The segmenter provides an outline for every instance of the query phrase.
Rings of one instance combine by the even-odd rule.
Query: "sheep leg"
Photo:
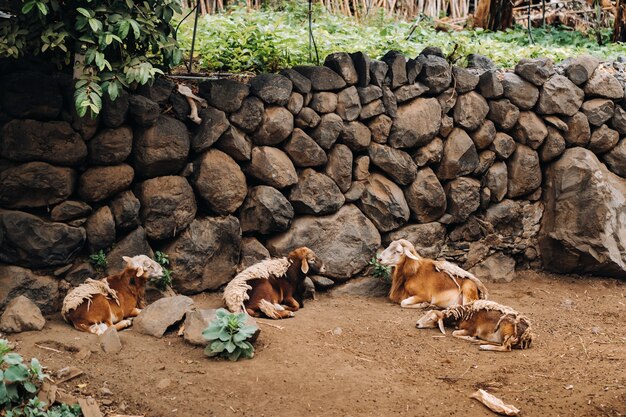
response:
[[[131,317],[136,317],[140,314],[142,310],[138,308],[134,308],[129,314],[128,316]]]
[[[472,342],[476,342],[480,340],[474,336],[471,336],[468,331],[469,330],[463,329],[459,329],[461,330],[456,330],[452,332],[452,336],[458,338]]]
[[[511,351],[511,347],[506,345],[492,345],[484,344],[479,346],[479,350],[488,351],[492,351],[507,352]]]
[[[417,309],[426,308],[430,306],[430,303],[426,302],[418,302],[420,301],[419,297],[413,296],[405,299],[401,301],[400,305],[404,308],[410,308]]]
[[[120,331],[129,327],[132,325],[132,320],[126,319],[127,320],[123,320],[113,325],[117,331]]]
[[[259,318],[261,317],[261,315],[259,311],[248,308],[246,308],[246,312],[252,317]]]
[[[300,307],[299,303],[292,297],[290,297],[284,300],[282,305],[286,311],[298,311]]]

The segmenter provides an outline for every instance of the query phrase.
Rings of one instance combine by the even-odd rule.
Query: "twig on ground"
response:
[[[284,327],[270,323],[264,322],[266,321],[260,321],[259,319],[258,323],[262,324],[279,329],[279,330],[283,330],[284,328]]]
[[[58,353],[64,353],[61,351],[50,347],[39,345],[40,344],[35,344],[35,346],[41,349],[52,351]]]

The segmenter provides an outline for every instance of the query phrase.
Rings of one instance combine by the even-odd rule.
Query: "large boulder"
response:
[[[620,82],[606,69],[596,69],[585,85],[584,87],[584,91],[587,96],[596,97],[602,97],[604,98],[620,100],[624,98],[624,88]]]
[[[143,182],[137,186],[137,196],[141,204],[140,218],[149,238],[159,240],[169,238],[178,234],[186,228],[194,218],[197,210],[195,197],[191,187],[185,178],[177,176],[167,176],[154,178]]]
[[[372,143],[369,147],[368,152],[371,162],[387,174],[392,179],[400,185],[407,185],[415,180],[417,172],[417,167],[413,160],[406,152],[383,145]]]
[[[387,64],[389,69],[390,87],[394,89],[408,83],[406,68],[406,59],[400,52],[391,50],[393,51],[388,51],[381,59],[381,60]]]
[[[110,208],[115,221],[116,228],[120,231],[125,231],[133,229],[139,225],[139,219],[140,203],[139,201],[132,191],[128,190],[121,193],[112,200],[110,204]]]
[[[515,72],[523,78],[538,86],[543,85],[554,72],[554,68],[553,61],[548,58],[536,58],[534,59],[521,59],[515,67]]]
[[[145,255],[151,258],[154,256],[153,251],[148,243],[147,236],[145,229],[140,226],[131,232],[115,244],[113,248],[107,255],[107,274],[114,274],[122,271],[125,267],[125,261],[123,260],[123,256],[132,257],[139,255]]]
[[[103,206],[94,212],[87,220],[84,226],[87,234],[87,244],[88,250],[92,253],[98,252],[99,250],[108,249],[115,241],[116,234],[115,223],[112,212],[108,206]]]
[[[199,110],[199,115],[201,122],[191,140],[191,148],[196,152],[201,152],[207,149],[213,145],[229,127],[229,122],[224,112],[212,107]],[[252,125],[255,121],[255,114],[256,106],[249,104],[248,98],[239,112],[231,115],[231,120],[243,130],[250,131],[244,128]],[[263,116],[263,105],[258,99],[253,98],[259,102],[260,108],[259,123],[255,125],[253,131],[260,123]],[[235,123],[239,120],[238,115],[245,112],[246,119],[240,123]]]
[[[230,121],[235,125],[244,131],[250,133],[255,131],[260,126],[263,121],[264,113],[264,106],[262,101],[256,97],[251,96],[245,99],[240,109],[230,115]],[[217,127],[221,127],[222,123],[220,122]],[[221,121],[221,114],[220,119]]]
[[[252,143],[248,136],[240,131],[235,126],[230,126],[221,136],[219,140],[216,142],[215,147],[228,155],[235,160],[239,162],[249,161],[251,157]]]
[[[240,167],[231,157],[216,149],[211,149],[198,158],[194,163],[194,170],[191,182],[198,194],[207,205],[215,212],[223,215],[232,213],[240,207],[246,197],[247,189],[245,176]]]
[[[438,219],[445,213],[447,205],[446,196],[443,187],[434,173],[429,167],[418,170],[415,180],[403,191],[408,205],[412,215],[419,223],[425,223],[434,221]]]
[[[352,150],[356,152],[367,149],[370,146],[372,134],[369,128],[360,122],[356,121],[344,123],[344,128],[340,135],[341,142],[347,145]]]
[[[447,183],[444,188],[447,198],[447,210],[451,217],[451,222],[465,222],[471,214],[478,209],[480,202],[480,182],[475,179],[467,177],[459,177]]]
[[[43,120],[49,120],[57,118],[62,110],[63,102],[63,96],[58,84],[51,76],[39,72],[25,71],[18,71],[8,75],[3,76],[2,91],[0,95],[0,104],[9,115],[18,118],[29,118]]]
[[[202,82],[199,86],[199,90],[198,95],[207,100],[208,104],[216,108],[225,112],[232,113],[240,109],[244,100],[248,95],[250,90],[249,86],[234,80],[226,79],[220,79],[216,80],[210,80]]]
[[[539,96],[539,91],[536,86],[513,73],[505,73],[503,78],[504,96],[510,100],[515,105],[521,109],[526,110],[530,110],[535,104]]]
[[[389,136],[388,142],[390,146],[397,148],[405,148],[424,145],[434,138],[440,129],[441,121],[441,106],[436,98],[418,98],[408,103],[398,106],[397,117],[394,119]]]
[[[600,61],[596,57],[589,55],[583,55],[572,59],[568,62],[564,69],[565,74],[571,81],[577,85],[580,85],[586,82],[592,75],[598,66]]]
[[[6,124],[2,129],[0,137],[0,155],[8,159],[22,162],[41,161],[53,164],[70,166],[79,164],[87,157],[87,148],[81,136],[66,122],[41,122],[34,120],[19,120],[15,119]]]
[[[260,74],[249,80],[250,92],[261,99],[268,104],[276,104],[280,106],[284,106],[288,103],[292,90],[293,85],[290,79],[280,74]]]
[[[541,118],[533,112],[522,111],[520,114],[518,122],[512,132],[512,136],[516,139],[517,142],[528,146],[534,149],[539,148],[548,134],[547,128]]]
[[[538,113],[543,114],[559,114],[569,116],[574,115],[582,105],[585,93],[567,78],[561,75],[555,75],[544,84],[540,94],[537,109]]]
[[[452,71],[450,66],[446,60],[440,56],[430,55],[420,55],[417,60],[418,62],[422,64],[422,69],[417,78],[419,81],[429,87],[429,92],[434,94],[443,92],[449,86],[452,81]]]
[[[327,67],[317,66],[297,66],[292,68],[310,80],[312,89],[318,91],[329,91],[338,90],[346,86],[346,81],[334,71]]]
[[[344,124],[340,116],[334,113],[329,113],[322,116],[318,125],[310,132],[310,136],[324,149],[327,150],[331,148],[336,141],[343,129]]]
[[[607,152],[611,150],[618,144],[619,138],[619,133],[616,131],[611,129],[606,125],[602,125],[592,133],[591,138],[589,145],[589,149],[597,154],[601,154]]]
[[[387,232],[396,229],[404,224],[409,219],[410,211],[403,193],[401,189],[393,182],[382,175],[375,173],[370,176],[364,191],[358,204],[363,213],[372,221],[381,232]]]
[[[241,271],[265,259],[269,259],[271,256],[268,250],[254,237],[244,237],[242,241],[240,257],[240,261],[238,267],[238,271]]]
[[[470,131],[475,130],[482,124],[489,112],[489,107],[487,101],[479,94],[473,91],[466,94],[460,95],[454,107],[453,118],[456,124]]]
[[[267,246],[270,252],[275,256],[283,256],[297,247],[304,246],[310,247],[324,263],[326,268],[326,274],[333,279],[348,279],[366,267],[380,245],[380,236],[374,225],[359,209],[352,205],[346,205],[333,215],[319,217],[303,216],[295,220],[288,231],[269,240]]]
[[[334,213],[344,204],[345,199],[339,188],[331,178],[308,167],[300,173],[298,182],[292,189],[289,196],[289,200],[295,211],[300,214],[307,214],[322,215]]]
[[[444,143],[443,153],[443,157],[437,173],[440,179],[451,179],[471,173],[478,167],[478,155],[474,143],[464,130],[459,128],[455,128]]]
[[[134,176],[134,171],[132,167],[126,164],[122,164],[114,166],[90,167],[80,176],[78,184],[78,195],[84,200],[88,202],[97,202],[109,198],[118,193],[128,188],[132,183]]]
[[[247,168],[247,174],[266,184],[279,189],[294,185],[297,181],[297,174],[294,165],[286,154],[279,149],[266,146],[254,147],[251,154],[251,162]]]
[[[294,210],[291,204],[284,195],[274,188],[269,186],[260,185],[250,189],[246,198],[240,211],[240,220],[243,233],[251,232],[255,232],[263,234],[267,234],[284,231],[288,228],[294,216]]]
[[[52,276],[38,275],[28,269],[12,265],[4,265],[0,264],[0,311],[4,309],[12,300],[22,295],[26,296],[36,304],[44,314],[50,314],[58,312],[59,306],[59,296],[58,279]]]
[[[442,224],[435,221],[430,223],[408,225],[390,233],[383,235],[383,245],[387,246],[393,241],[401,239],[405,239],[409,241],[413,244],[419,255],[431,258],[438,258],[446,237],[446,227]]]
[[[327,55],[324,62],[324,66],[329,67],[343,78],[348,85],[354,85],[359,81],[359,77],[351,56],[345,52],[335,52]]]
[[[141,334],[144,334],[159,338],[163,336],[168,328],[177,323],[182,321],[187,311],[190,311],[194,304],[191,298],[181,295],[170,297],[164,297],[147,306],[133,321],[133,330]]]
[[[36,216],[22,212],[0,210],[0,262],[8,263],[33,268],[65,265],[69,264],[82,248],[86,238],[86,231],[82,228],[72,227],[62,223],[47,222]]]
[[[508,190],[507,195],[511,198],[519,197],[529,193],[541,186],[542,178],[542,173],[537,152],[530,148],[524,145],[518,145],[515,151],[511,157],[507,162],[508,182],[507,188]]]
[[[260,127],[252,136],[253,141],[258,145],[275,145],[283,141],[290,135],[293,130],[294,124],[294,118],[292,113],[284,107],[278,106],[270,106],[265,109],[263,121]]]
[[[126,126],[113,129],[104,129],[88,142],[89,154],[89,161],[94,164],[99,165],[115,165],[124,162],[131,153],[133,144],[133,132],[131,128]]]
[[[76,176],[74,169],[57,167],[43,162],[30,162],[0,171],[0,207],[13,208],[28,208],[49,206],[64,201],[73,193]]]
[[[186,126],[180,120],[167,116],[160,116],[152,127],[141,129],[136,132],[133,149],[134,165],[138,176],[150,178],[160,176],[176,174],[186,165],[190,147],[190,141]]]
[[[572,116],[564,118],[564,120],[567,125],[568,129],[563,133],[563,137],[570,146],[580,146],[585,147],[590,142],[591,132],[588,118],[582,112],[578,112]]]
[[[357,119],[361,112],[361,105],[358,93],[356,88],[352,86],[340,92],[337,96],[337,101],[336,112],[344,121],[352,121]]]
[[[310,137],[306,133],[297,127],[293,132],[289,141],[284,145],[284,149],[291,159],[296,167],[313,167],[323,165],[327,163],[327,156],[323,149]]]
[[[176,278],[173,285],[176,290],[185,294],[197,293],[207,290],[214,290],[231,280],[235,274],[240,255],[241,243],[241,230],[238,220],[232,216],[223,217],[207,217],[195,219],[181,235],[163,248],[163,251],[169,255],[173,274]]]
[[[587,117],[591,125],[600,126],[613,117],[615,110],[615,106],[613,100],[597,98],[586,101],[583,104],[581,110]]]
[[[11,333],[17,333],[27,331],[42,330],[45,324],[45,320],[36,304],[22,294],[11,301],[7,306],[4,312],[0,318],[0,331]]]
[[[546,189],[543,195],[546,207],[542,222],[539,244],[545,268],[564,273],[589,273],[626,278],[626,206],[622,202],[626,200],[626,181],[610,172],[591,151],[578,147],[566,150],[562,157],[548,168],[546,175]]]
[[[342,192],[347,192],[351,185],[352,177],[353,154],[347,146],[342,144],[336,144],[331,150],[328,155],[328,162],[325,169],[325,174],[334,180]]]

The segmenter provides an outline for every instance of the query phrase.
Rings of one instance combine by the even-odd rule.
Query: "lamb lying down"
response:
[[[452,307],[445,310],[430,310],[416,322],[416,328],[434,328],[438,325],[441,332],[445,334],[444,325],[453,325],[458,329],[451,334],[456,337],[474,342],[485,341],[489,343],[480,345],[480,350],[499,351],[509,351],[513,348],[524,349],[531,347],[533,336],[529,319],[511,308],[489,300],[478,300],[466,305]]]

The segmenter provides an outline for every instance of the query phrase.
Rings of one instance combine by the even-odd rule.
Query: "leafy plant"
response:
[[[222,308],[216,311],[216,317],[202,333],[203,336],[209,343],[204,352],[209,357],[219,356],[228,357],[231,361],[235,361],[242,357],[251,359],[254,355],[254,348],[248,340],[252,337],[257,330],[255,326],[246,326],[245,324],[247,317],[245,313],[241,313],[233,314]]]
[[[391,267],[383,265],[374,257],[370,260],[369,264],[372,268],[372,275],[377,278],[379,278],[387,282],[391,282]]]
[[[36,358],[31,359],[30,364],[25,364],[22,357],[18,354],[13,352],[11,347],[6,339],[0,339],[0,407],[9,410],[22,406],[30,400],[38,390],[38,384],[44,379],[45,375],[39,362]]]
[[[182,55],[173,36],[172,17],[181,11],[180,0],[156,0],[152,1],[120,0],[78,0],[71,2],[56,0],[16,0],[19,10],[13,18],[0,20],[0,57],[17,58],[28,55],[38,55],[62,67],[73,66],[76,80],[74,97],[77,114],[82,117],[88,113],[93,116],[100,112],[105,94],[113,100],[118,96],[123,87],[150,83],[159,74],[180,62]]]
[[[168,287],[172,285],[172,271],[167,267],[170,263],[168,255],[159,251],[155,251],[155,261],[161,265],[163,270],[163,275],[160,277],[151,279],[151,281],[158,289],[164,290]]]
[[[99,250],[99,251],[90,255],[89,258],[90,263],[91,263],[96,269],[101,270],[107,267],[107,258],[105,253],[103,250]]]

